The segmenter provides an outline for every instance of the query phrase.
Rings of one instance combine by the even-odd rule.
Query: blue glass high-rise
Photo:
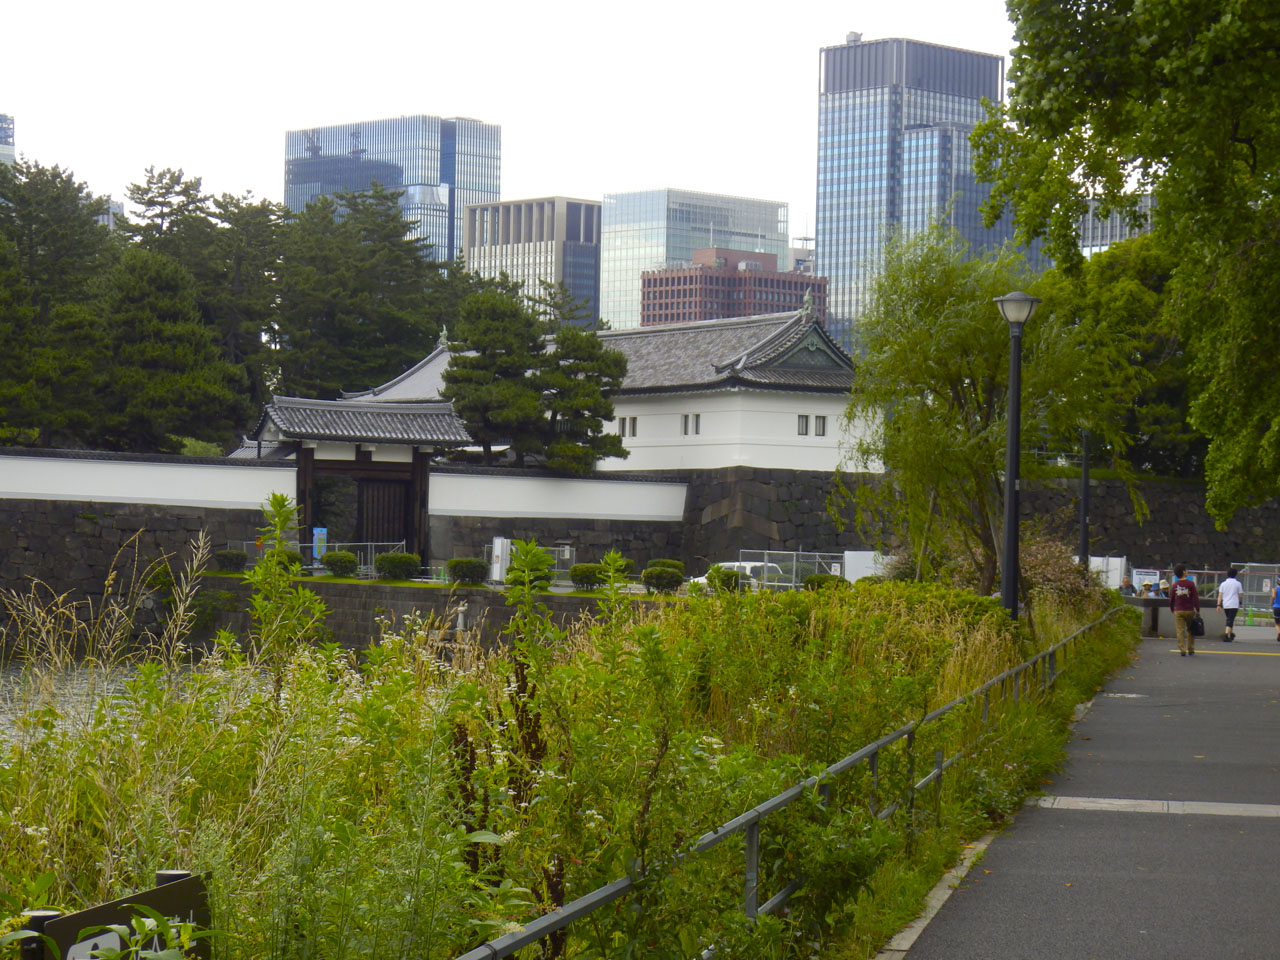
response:
[[[871,284],[881,265],[886,241],[897,229],[910,234],[942,219],[966,239],[975,252],[1002,244],[1013,236],[1008,218],[991,229],[983,227],[979,208],[989,196],[990,186],[976,182],[968,138],[976,124],[986,118],[982,98],[999,103],[1004,88],[1002,57],[904,39],[864,41],[855,32],[846,43],[821,50],[816,211],[816,273],[828,277],[828,328],[847,348],[852,347],[852,323],[867,305]]]
[[[470,119],[420,115],[290,131],[286,135],[285,205],[297,213],[315,198],[339,193],[367,191],[373,182],[403,193],[400,202],[402,214],[413,226],[408,235],[429,242],[436,260],[453,260],[463,255],[462,213],[467,204],[497,201],[500,193],[501,127]]]

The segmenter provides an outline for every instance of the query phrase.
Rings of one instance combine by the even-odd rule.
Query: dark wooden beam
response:
[[[429,502],[430,464],[432,454],[415,447],[413,453],[409,501],[406,519],[406,542],[408,550],[419,554],[424,566],[430,566],[430,525]]]
[[[299,549],[303,556],[305,563],[309,561],[311,550],[311,529],[314,519],[314,492],[315,460],[313,448],[302,446],[297,451],[296,498],[299,529]]]

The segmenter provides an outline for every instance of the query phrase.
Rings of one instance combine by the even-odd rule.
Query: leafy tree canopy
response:
[[[1275,494],[1280,466],[1280,384],[1264,362],[1280,335],[1280,319],[1274,311],[1280,280],[1280,10],[1272,0],[1065,0],[1008,0],[1017,40],[1011,71],[1012,95],[975,133],[979,173],[995,181],[989,216],[1015,205],[1022,239],[1045,234],[1048,253],[1069,271],[1080,267],[1074,227],[1090,196],[1100,200],[1104,212],[1131,207],[1138,192],[1151,191],[1157,203],[1156,226],[1173,260],[1165,310],[1189,346],[1191,374],[1202,390],[1190,407],[1191,422],[1210,439],[1205,464],[1209,510],[1222,523],[1239,507]]]
[[[1002,506],[1010,334],[992,300],[1018,288],[1040,294],[1045,299],[1023,333],[1022,448],[1074,446],[1081,429],[1089,429],[1119,454],[1127,446],[1122,420],[1145,378],[1129,361],[1139,344],[1132,332],[1109,316],[1078,315],[1051,284],[1039,285],[1017,253],[1000,249],[972,258],[957,235],[938,229],[890,241],[871,304],[857,331],[864,353],[855,373],[848,413],[847,460],[862,469],[883,465],[889,483],[855,490],[855,506],[864,527],[876,529],[882,521],[905,535],[919,556],[939,552],[939,545],[959,543],[979,573],[979,592],[989,592],[996,578]]]

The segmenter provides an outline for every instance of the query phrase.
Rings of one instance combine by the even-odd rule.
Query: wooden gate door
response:
[[[365,542],[397,542],[406,539],[409,482],[398,480],[361,479],[360,483],[359,538]]]

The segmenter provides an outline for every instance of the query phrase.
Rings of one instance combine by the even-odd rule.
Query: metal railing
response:
[[[769,589],[796,589],[803,586],[806,577],[816,574],[839,574],[844,558],[843,553],[830,553],[758,550],[743,549],[739,551],[739,562],[760,566],[760,575],[752,577]]]
[[[761,905],[760,900],[760,832],[763,818],[782,810],[816,789],[821,805],[829,803],[834,779],[865,763],[872,779],[868,808],[878,820],[887,820],[905,806],[913,809],[917,793],[933,784],[940,797],[943,774],[963,756],[965,747],[948,757],[943,748],[937,748],[930,772],[917,781],[914,772],[914,749],[918,731],[965,706],[981,707],[981,725],[988,724],[993,691],[998,691],[1016,703],[1022,698],[1052,689],[1059,673],[1059,654],[1065,656],[1067,645],[1127,607],[1119,606],[1028,660],[996,676],[979,687],[863,747],[812,776],[699,837],[683,856],[703,854],[732,836],[744,835],[744,878],[742,908],[748,920],[777,912],[804,883],[803,875],[794,878]],[[459,956],[456,960],[501,960],[634,891],[639,881],[627,876],[603,886],[528,923],[520,930],[502,935]],[[906,793],[881,806],[879,762],[882,751],[903,740],[908,752]],[[708,947],[701,956],[712,957],[716,948]]]
[[[366,577],[374,576],[374,558],[381,553],[404,552],[406,548],[405,540],[397,542],[329,542],[324,547],[324,553],[343,551],[350,552],[356,555],[358,564],[357,576]],[[248,555],[250,566],[258,561],[269,548],[266,541],[228,541],[227,549],[241,550]],[[320,560],[313,555],[303,555],[303,567],[321,566]],[[289,550],[300,551],[299,541],[287,541],[285,545]]]

